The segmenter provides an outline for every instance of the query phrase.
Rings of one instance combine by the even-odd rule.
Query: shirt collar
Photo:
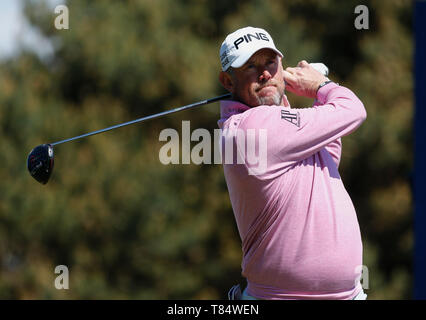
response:
[[[223,100],[220,102],[221,116],[222,119],[226,119],[233,115],[241,113],[251,108],[242,103],[236,101],[228,100]]]

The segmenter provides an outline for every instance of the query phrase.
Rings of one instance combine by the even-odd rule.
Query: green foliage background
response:
[[[270,0],[231,1],[227,0],[148,0],[106,1],[73,0],[66,2],[70,15],[70,30],[54,29],[55,12],[44,1],[26,1],[25,12],[31,24],[53,42],[54,55],[43,59],[27,49],[0,64],[0,139],[2,148],[0,178],[0,299],[224,299],[230,286],[243,280],[240,274],[241,249],[221,165],[162,165],[157,157],[160,149],[159,132],[166,127],[181,131],[181,120],[191,120],[191,130],[198,128],[216,129],[219,110],[217,104],[55,147],[55,169],[48,186],[38,185],[26,171],[26,157],[32,148],[42,143],[56,141],[224,93],[217,78],[220,67],[218,56],[219,46],[228,33],[240,27],[251,25],[266,28],[285,55],[284,66],[293,66],[302,59],[314,62],[321,61],[329,65],[332,79],[352,89],[365,104],[369,117],[357,132],[343,139],[343,155],[340,172],[357,210],[364,244],[364,263],[369,269],[369,299],[406,299],[412,296],[412,196],[411,192],[413,103],[411,2],[400,0],[371,0],[362,2],[369,7],[370,30],[357,30],[354,26],[356,1]],[[54,286],[56,265],[68,265],[70,273],[70,290],[57,290]],[[293,107],[307,106],[312,102],[288,94]]]

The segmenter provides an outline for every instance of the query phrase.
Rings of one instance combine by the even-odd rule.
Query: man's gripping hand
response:
[[[316,99],[316,94],[319,86],[324,82],[329,79],[310,65],[305,60],[301,60],[295,68],[290,67],[286,68],[283,72],[284,80],[286,84],[286,89],[291,92],[297,95]]]

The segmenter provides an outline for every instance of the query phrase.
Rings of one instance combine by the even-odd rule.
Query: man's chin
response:
[[[258,97],[259,106],[260,105],[270,105],[268,106],[277,105],[281,105],[282,99],[283,98],[278,95],[271,95],[273,96]]]

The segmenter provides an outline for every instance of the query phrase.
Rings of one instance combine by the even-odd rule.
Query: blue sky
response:
[[[17,53],[20,47],[29,47],[36,51],[40,55],[48,54],[53,49],[47,40],[42,38],[41,35],[28,24],[25,19],[22,12],[22,0],[0,0],[0,59],[4,59]],[[65,1],[55,0],[48,0],[48,2],[52,8],[52,11],[56,5],[66,2]]]

